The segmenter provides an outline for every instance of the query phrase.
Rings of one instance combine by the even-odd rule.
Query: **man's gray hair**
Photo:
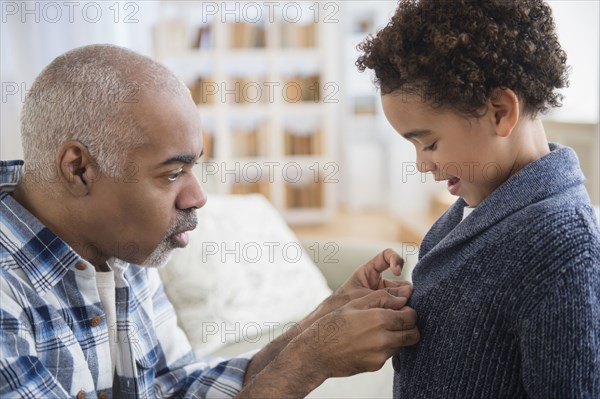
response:
[[[175,96],[180,95],[190,96],[189,91],[182,81],[164,67],[151,59],[126,49],[111,45],[89,45],[72,50],[54,59],[37,77],[24,101],[21,117],[21,132],[25,164],[33,168],[54,168],[58,149],[62,143],[72,139],[81,142],[95,159],[102,174],[117,177],[121,176],[126,166],[128,153],[144,143],[144,134],[130,107],[140,101],[141,93],[148,89],[150,93],[166,92]]]

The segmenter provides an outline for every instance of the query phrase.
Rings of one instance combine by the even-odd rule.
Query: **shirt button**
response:
[[[108,399],[109,395],[106,392],[102,391],[98,393],[98,399]]]
[[[85,399],[86,395],[86,392],[82,390],[81,390],[77,393],[76,398],[77,399]]]
[[[97,327],[99,325],[101,321],[101,317],[99,316],[95,316],[91,319],[91,323],[92,327]]]
[[[77,269],[82,271],[86,269],[86,265],[84,263],[80,262],[79,262],[75,264],[76,269]]]

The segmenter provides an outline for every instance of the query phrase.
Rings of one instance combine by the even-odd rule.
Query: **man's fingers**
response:
[[[384,308],[391,309],[400,309],[407,304],[407,297],[393,295],[386,290],[378,290],[372,292],[369,294],[357,299],[352,302],[353,307],[360,309]]]
[[[420,334],[418,329],[415,327],[410,329],[397,331],[393,331],[392,334],[394,334],[396,344],[398,345],[398,349],[402,347],[415,345],[419,342],[420,338]]]
[[[393,273],[399,276],[404,262],[403,258],[393,250],[389,248],[375,256],[369,263],[374,271],[381,273],[387,269],[387,268],[391,267]]]
[[[386,309],[372,309],[367,312],[371,312],[369,319],[375,330],[372,334],[375,347],[379,350],[384,350],[388,357],[392,355],[403,347],[413,345],[419,342],[420,338],[420,334],[416,322],[416,313],[411,309],[406,307],[401,311]]]
[[[411,284],[409,283],[407,284],[403,284],[403,285],[385,288],[384,290],[390,293],[391,295],[399,297],[411,297],[413,292],[413,288]]]
[[[393,273],[397,276],[401,275],[402,268],[404,264],[404,259],[398,254],[394,251],[390,249],[389,249],[390,254],[388,259],[388,263],[390,266]],[[387,248],[384,252],[384,258],[385,256],[385,252],[388,251]]]
[[[404,280],[392,280],[382,279],[384,288],[393,288],[397,287],[408,286],[406,285],[412,286],[411,282]]]
[[[412,329],[416,327],[417,317],[416,311],[409,307],[405,306],[400,309],[389,309],[391,308],[382,309],[382,314],[385,319],[384,327],[389,330],[393,331],[404,330]]]

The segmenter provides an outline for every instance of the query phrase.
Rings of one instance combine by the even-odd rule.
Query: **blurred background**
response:
[[[181,77],[190,88],[203,122],[206,157],[195,171],[209,193],[232,194],[261,193],[267,197],[298,235],[417,242],[435,219],[452,201],[444,186],[416,172],[413,146],[398,136],[388,125],[381,111],[379,96],[368,73],[360,74],[353,65],[358,55],[355,46],[368,35],[383,27],[395,9],[396,1],[289,1],[267,2],[236,1],[50,2],[2,2],[1,69],[2,90],[0,155],[3,160],[21,158],[18,117],[22,102],[36,75],[56,56],[75,47],[92,43],[111,43],[127,47],[159,60]],[[577,151],[594,205],[600,202],[598,109],[599,105],[599,1],[551,1],[559,36],[571,67],[570,87],[564,91],[564,107],[543,116],[549,139],[569,145]]]

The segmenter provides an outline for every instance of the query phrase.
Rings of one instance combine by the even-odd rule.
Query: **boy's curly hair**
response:
[[[452,109],[467,115],[476,115],[490,97],[494,88],[508,88],[514,91],[524,103],[525,111],[533,115],[547,110],[548,106],[561,106],[562,96],[554,90],[568,85],[566,55],[558,41],[550,7],[541,0],[405,0],[401,0],[395,14],[387,25],[374,36],[370,36],[356,47],[363,53],[355,63],[361,72],[368,68],[373,69],[382,94],[397,92],[421,95],[432,107]]]

